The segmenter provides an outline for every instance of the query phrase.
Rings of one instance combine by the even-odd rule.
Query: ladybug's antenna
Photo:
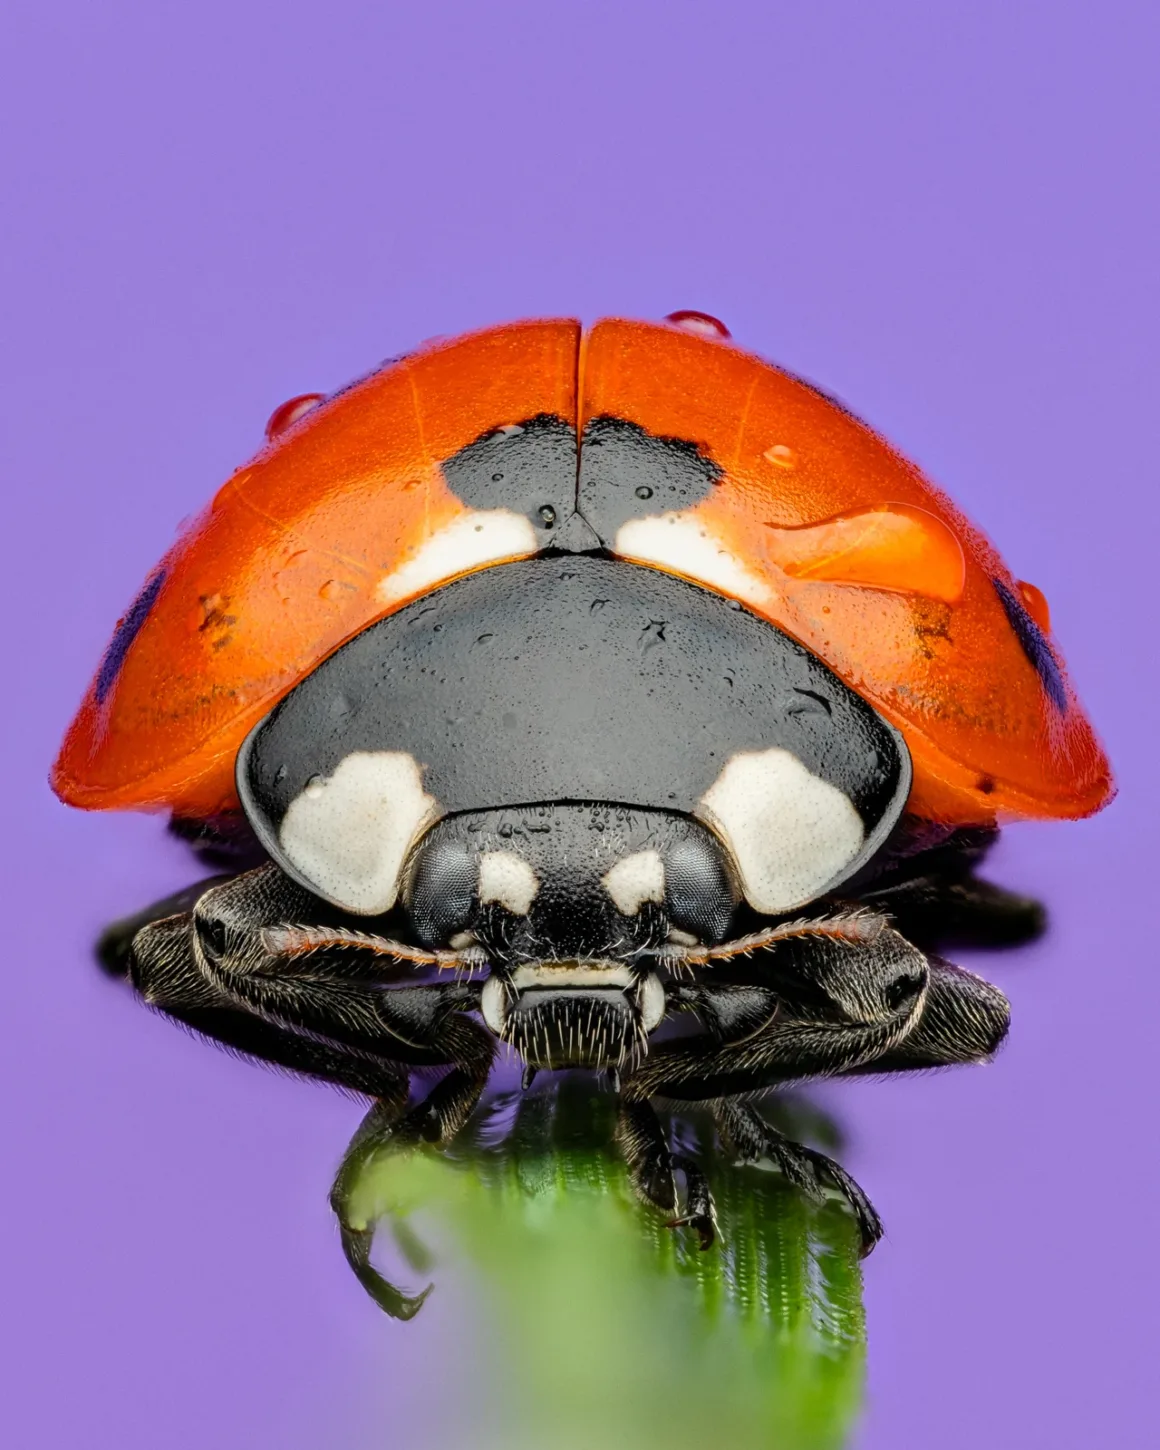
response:
[[[874,941],[887,925],[886,918],[868,909],[859,909],[820,919],[801,919],[776,925],[724,943],[700,946],[667,943],[651,952],[663,962],[684,966],[702,965],[748,955],[787,939],[807,937],[822,937],[852,945],[864,945]]]
[[[340,927],[313,927],[298,925],[283,925],[262,930],[262,939],[271,956],[292,958],[323,950],[346,949],[360,950],[419,965],[434,966],[443,969],[468,969],[486,965],[489,958],[482,947],[474,946],[459,950],[428,950],[352,929]]]

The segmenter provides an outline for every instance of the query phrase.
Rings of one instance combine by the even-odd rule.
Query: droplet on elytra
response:
[[[725,340],[731,337],[730,331],[720,320],[708,314],[691,310],[679,310],[667,315],[664,321],[700,336],[714,340]]]
[[[775,466],[788,471],[795,469],[797,459],[795,451],[786,444],[776,444],[764,451],[763,456],[766,460]]]
[[[344,596],[345,588],[341,582],[333,578],[324,582],[319,591],[319,597],[327,601],[333,601]]]
[[[1034,585],[1026,581],[1018,580],[1017,587],[1023,603],[1031,617],[1044,633],[1049,633],[1051,628],[1050,608],[1044,594]]]
[[[556,522],[556,511],[551,505],[543,505],[538,511],[543,527],[548,528],[552,528]]]
[[[652,498],[653,494],[652,488],[646,485],[640,485],[635,490],[635,495],[637,499],[644,501]]]
[[[276,408],[267,421],[265,431],[267,439],[272,440],[284,433],[305,415],[325,400],[325,395],[318,393],[308,393],[291,398]]]

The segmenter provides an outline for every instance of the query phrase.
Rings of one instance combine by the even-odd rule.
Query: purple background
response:
[[[1155,1444],[1157,974],[1149,829],[1155,818],[1156,294],[1156,6],[1147,4],[657,3],[152,4],[8,3],[0,58],[3,125],[4,552],[11,654],[6,690],[3,1053],[5,1440],[23,1446],[309,1447],[439,1443],[424,1405],[452,1336],[450,1295],[407,1332],[381,1321],[342,1267],[324,1199],[329,1172],[360,1110],[341,1097],[248,1068],[153,1019],[91,968],[86,951],[98,924],[190,879],[190,866],[154,820],[66,812],[42,784],[53,750],[115,622],[177,527],[257,445],[265,417],[286,395],[334,386],[421,339],[526,314],[645,315],[694,306],[724,317],[738,339],[837,391],[940,480],[1051,600],[1060,641],[1119,770],[1121,798],[1094,822],[1015,830],[1000,852],[1003,879],[1051,901],[1056,929],[1041,947],[990,966],[1015,1001],[1014,1036],[995,1067],[833,1093],[857,1133],[851,1163],[883,1209],[891,1234],[867,1267],[871,1394],[863,1447],[1141,1446]]]

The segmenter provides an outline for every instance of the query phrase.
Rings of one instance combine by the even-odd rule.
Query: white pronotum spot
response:
[[[479,858],[479,897],[481,904],[498,903],[517,916],[527,916],[539,888],[539,882],[531,866],[520,855],[503,850],[482,852]]]
[[[384,603],[392,603],[415,596],[432,587],[487,564],[536,553],[542,544],[532,524],[526,517],[504,509],[469,512],[457,518],[426,540],[413,555],[379,582],[376,595]]]
[[[665,514],[629,519],[617,532],[614,551],[622,557],[655,565],[721,591],[737,599],[759,606],[769,600],[772,592],[768,584],[752,573],[707,527],[704,521],[693,513],[670,512]]]
[[[837,787],[813,774],[792,752],[779,748],[733,755],[694,811],[724,839],[734,855],[746,901],[762,914],[782,913],[806,904],[842,878],[864,846],[864,824],[850,799]]]
[[[642,904],[647,901],[663,902],[665,891],[665,873],[662,858],[655,849],[646,849],[622,858],[602,877],[602,883],[616,907],[623,915],[632,916],[637,914]]]
[[[384,751],[350,753],[330,776],[315,778],[291,804],[280,825],[279,840],[288,862],[319,895],[355,913],[371,915],[385,912],[395,904],[402,864],[411,845],[437,814],[437,801],[424,791],[420,767],[409,753]]]

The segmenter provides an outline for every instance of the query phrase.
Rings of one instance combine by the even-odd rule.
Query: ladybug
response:
[[[975,874],[1005,820],[1085,817],[1111,798],[1109,764],[1068,682],[1040,591],[1014,578],[990,544],[920,472],[829,395],[734,346],[715,319],[686,311],[661,322],[533,320],[430,343],[332,396],[302,395],[273,414],[263,451],[232,477],[163,559],[119,624],[53,768],[56,794],[78,808],[158,810],[223,872],[109,930],[100,953],[150,1005],[242,1054],[351,1089],[374,1101],[332,1190],[348,1261],[384,1309],[406,1318],[419,1306],[370,1267],[370,1230],[349,1208],[358,1167],[380,1149],[451,1143],[479,1102],[502,1043],[523,1063],[525,1091],[538,1070],[595,1069],[617,1098],[617,1141],[641,1197],[710,1246],[716,1229],[710,1184],[665,1138],[653,1101],[705,1102],[724,1141],[742,1160],[770,1162],[810,1195],[835,1187],[850,1204],[866,1252],[882,1233],[870,1200],[837,1162],[777,1132],[753,1105],[768,1090],[820,1076],[914,1070],[989,1058],[1009,1026],[1004,995],[938,955],[947,943],[1010,946],[1042,929],[1042,909]]]

